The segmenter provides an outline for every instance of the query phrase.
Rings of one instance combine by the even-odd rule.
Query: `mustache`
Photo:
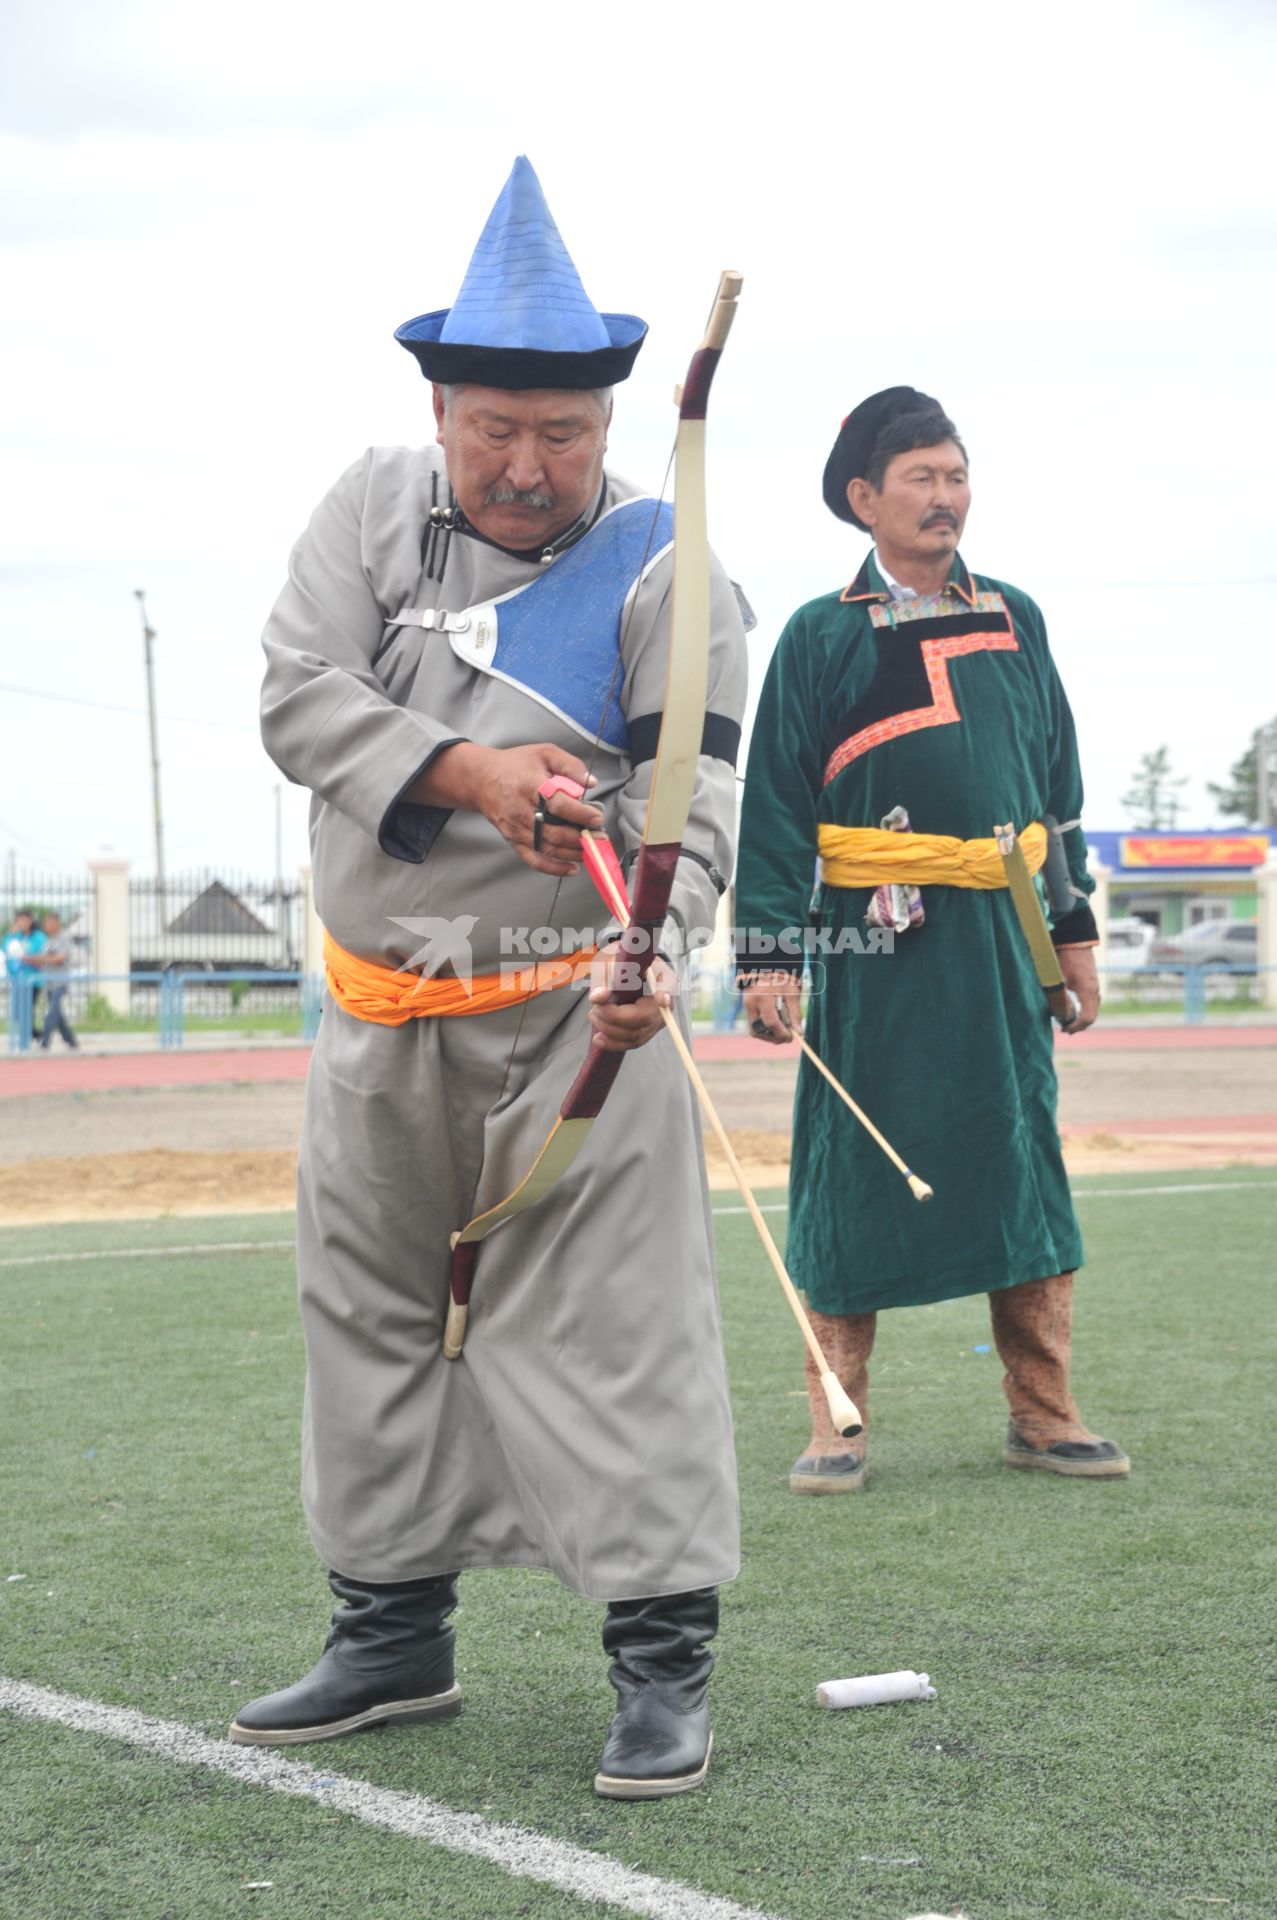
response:
[[[923,529],[942,524],[946,524],[956,529],[958,523],[956,514],[950,510],[940,509],[927,516],[921,524]]]
[[[484,503],[490,506],[503,506],[512,505],[540,511],[553,511],[557,505],[557,496],[534,489],[521,490],[508,487],[496,487],[489,490]]]

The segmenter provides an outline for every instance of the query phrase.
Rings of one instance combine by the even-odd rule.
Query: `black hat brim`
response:
[[[610,336],[609,345],[584,351],[560,351],[530,348],[481,346],[439,340],[438,330],[446,316],[445,312],[419,317],[396,330],[395,339],[416,358],[426,379],[444,385],[473,384],[508,390],[588,390],[617,385],[628,377],[648,332],[646,324],[633,315],[601,315]]]

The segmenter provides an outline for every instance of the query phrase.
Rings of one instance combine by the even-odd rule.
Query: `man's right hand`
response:
[[[801,1026],[801,977],[788,971],[758,976],[744,991],[744,1009],[751,1033],[758,1039],[774,1044],[789,1044]]]
[[[580,870],[580,828],[600,830],[605,822],[601,808],[556,793],[551,804],[556,823],[543,826],[539,852],[533,845],[539,788],[553,775],[564,775],[587,787],[595,782],[580,759],[549,742],[506,749],[487,748],[472,742],[461,742],[442,751],[405,797],[423,804],[452,807],[483,814],[526,864],[538,871],[567,878]]]

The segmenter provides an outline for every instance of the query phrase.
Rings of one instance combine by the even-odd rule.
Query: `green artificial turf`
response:
[[[531,1920],[585,1920],[606,1910],[526,1879],[512,1879],[500,1867],[389,1832],[376,1832],[324,1807],[321,1791],[303,1803],[229,1781],[213,1771],[152,1760],[115,1740],[40,1722],[24,1726],[0,1751],[4,1757],[4,1836],[0,1846],[0,1914],[35,1920],[214,1920],[243,1915],[365,1920],[365,1916],[413,1915],[415,1920],[453,1920],[454,1915],[529,1916]],[[388,1730],[378,1738],[403,1741],[407,1730]]]
[[[861,1497],[807,1500],[788,1495],[784,1475],[806,1435],[800,1341],[743,1214],[723,1213],[718,1229],[741,1470],[745,1571],[725,1597],[714,1698],[718,1746],[707,1790],[642,1806],[598,1802],[589,1785],[611,1707],[596,1608],[532,1573],[467,1575],[456,1623],[466,1711],[457,1721],[302,1750],[299,1759],[547,1834],[792,1920],[897,1920],[923,1910],[1078,1920],[1277,1914],[1265,1748],[1272,1735],[1273,1562],[1270,1423],[1277,1187],[1260,1171],[1193,1178],[1086,1180],[1079,1203],[1091,1262],[1078,1287],[1076,1385],[1086,1418],[1133,1454],[1130,1482],[1090,1484],[1002,1467],[1003,1401],[982,1298],[884,1316],[875,1360],[870,1489]],[[295,1492],[301,1364],[292,1268],[285,1215],[23,1230],[5,1235],[0,1260],[109,1249],[111,1258],[1,1267],[0,1673],[222,1734],[238,1703],[298,1676],[318,1653],[330,1603],[301,1524]],[[272,1915],[575,1916],[602,1910],[486,1865],[98,1737],[0,1715],[0,1915],[76,1918],[240,1914],[255,1902]],[[861,1712],[823,1712],[814,1702],[820,1680],[905,1666],[930,1671],[938,1700]],[[1187,1195],[1128,1192],[1153,1184],[1201,1186]],[[247,1240],[260,1251],[181,1252]]]

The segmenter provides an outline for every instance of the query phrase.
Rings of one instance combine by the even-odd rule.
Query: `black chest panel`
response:
[[[826,740],[825,759],[842,743],[869,727],[904,714],[928,708],[935,702],[922,642],[993,633],[1011,635],[1012,627],[1006,612],[971,611],[906,622],[896,628],[875,630],[873,637],[877,664],[868,690],[832,726]]]

